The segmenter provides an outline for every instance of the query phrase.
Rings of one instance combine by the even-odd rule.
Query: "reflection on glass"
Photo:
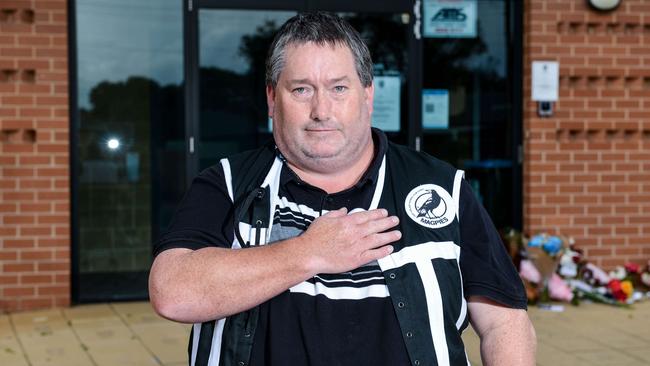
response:
[[[113,138],[108,140],[107,145],[109,149],[114,150],[118,149],[120,145],[120,143],[118,139]]]
[[[407,45],[409,28],[408,27],[408,17],[402,14],[369,14],[343,13],[339,15],[347,20],[361,35],[368,46],[374,64],[375,88],[375,96],[373,116],[373,126],[381,128],[387,133],[390,140],[401,143],[406,143],[406,126],[409,118],[407,105],[408,95],[407,91],[408,53]]]
[[[508,204],[512,190],[512,170],[511,99],[509,81],[506,0],[487,0],[478,2],[478,21],[477,38],[423,38],[423,90],[435,90],[438,95],[423,95],[424,99],[437,100],[439,109],[447,106],[447,119],[435,117],[436,109],[432,107],[427,115],[427,104],[423,103],[423,119],[424,134],[422,150],[452,163],[467,172],[467,177],[499,228],[512,223],[512,215]],[[449,123],[445,128],[427,129],[427,124],[434,120]]]
[[[270,139],[271,133],[265,94],[265,61],[269,46],[278,28],[296,12],[280,11],[217,10],[207,9],[199,12],[200,76],[200,140],[198,147],[200,170],[212,165],[221,158],[230,154],[256,147]],[[375,64],[375,76],[385,76],[391,87],[379,108],[383,119],[379,121],[391,127],[389,137],[395,141],[405,140],[404,127],[407,121],[406,90],[408,19],[401,14],[368,14],[342,13],[341,15],[353,25],[367,42]]]
[[[214,164],[224,156],[259,146],[270,139],[270,134],[265,93],[265,60],[268,48],[278,28],[296,12],[282,11],[215,10],[201,10],[199,14],[200,74],[200,141],[198,145],[199,167],[203,169]]]
[[[173,0],[144,0],[136,2],[124,0],[77,0],[76,5],[77,33],[78,117],[77,176],[78,238],[79,254],[77,264],[80,301],[146,297],[146,276],[151,263],[151,244],[159,227],[167,224],[170,208],[176,205],[184,188],[184,136],[182,94],[182,14],[180,2]]]

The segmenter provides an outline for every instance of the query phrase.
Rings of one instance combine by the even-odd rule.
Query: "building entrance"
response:
[[[264,59],[274,33],[285,20],[301,11],[325,10],[338,13],[356,28],[368,44],[374,61],[375,101],[372,125],[384,130],[390,140],[429,153],[466,171],[466,177],[500,229],[509,226],[521,228],[521,59],[522,3],[515,0],[422,0],[404,1],[374,0],[246,0],[145,0],[133,3],[79,0],[74,3],[73,31],[75,56],[71,61],[73,70],[72,155],[72,272],[73,302],[83,302],[146,298],[152,244],[166,228],[192,177],[227,155],[260,146],[272,137],[265,97]]]

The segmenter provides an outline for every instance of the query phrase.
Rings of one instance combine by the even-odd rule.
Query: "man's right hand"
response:
[[[399,219],[395,216],[388,216],[386,209],[376,209],[348,214],[346,207],[328,213],[316,219],[302,235],[298,238],[302,253],[308,260],[307,264],[314,275],[320,273],[339,273],[349,271],[388,255],[393,252],[393,247],[389,244],[402,238],[399,230],[386,231],[398,225]]]
[[[261,303],[297,284],[319,273],[338,273],[352,270],[372,261],[384,257],[393,251],[389,243],[400,239],[401,233],[396,230],[385,232],[398,224],[397,217],[388,217],[386,211],[382,209],[347,214],[346,208],[330,212],[316,219],[302,235],[269,245],[237,250],[215,247],[208,247],[196,250],[180,248],[166,250],[155,258],[150,274],[149,291],[151,302],[155,310],[164,317],[177,321],[193,323],[222,318],[248,309]]]

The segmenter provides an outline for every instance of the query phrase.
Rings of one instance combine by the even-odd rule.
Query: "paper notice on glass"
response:
[[[423,33],[425,37],[434,38],[473,38],[477,36],[477,0],[424,0],[423,5]]]
[[[553,102],[558,100],[559,86],[559,63],[554,61],[532,61],[532,101],[540,101]]]
[[[448,90],[440,89],[423,89],[422,93],[422,127],[426,129],[447,129],[449,126],[449,94]]]
[[[375,76],[374,79],[375,90],[373,106],[372,125],[384,131],[400,131],[400,106],[401,100],[400,96],[401,88],[400,76]]]

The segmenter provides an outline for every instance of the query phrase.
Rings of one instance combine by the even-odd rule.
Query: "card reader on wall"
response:
[[[538,115],[541,117],[549,117],[553,115],[553,102],[547,101],[538,101]]]

